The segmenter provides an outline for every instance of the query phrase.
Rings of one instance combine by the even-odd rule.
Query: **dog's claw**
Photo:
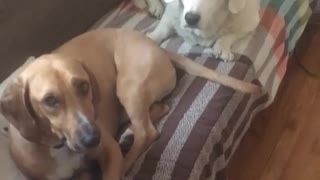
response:
[[[234,55],[231,51],[230,48],[224,47],[221,43],[217,42],[216,42],[211,51],[212,54],[218,59],[218,58],[224,61],[225,62],[229,62],[233,60],[234,59]]]
[[[154,40],[156,39],[154,36],[153,32],[146,32],[145,35],[151,39]]]

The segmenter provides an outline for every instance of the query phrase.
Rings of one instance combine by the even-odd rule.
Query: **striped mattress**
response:
[[[171,111],[161,122],[157,127],[161,133],[160,137],[152,146],[135,164],[131,172],[123,179],[146,180],[167,180],[172,179],[177,180],[216,179],[223,180],[228,179],[225,170],[231,157],[250,125],[253,116],[268,106],[273,100],[286,71],[287,63],[297,41],[301,35],[310,16],[309,0],[261,0],[261,22],[256,32],[252,34],[234,46],[234,50],[237,54],[237,61],[233,63],[224,63],[208,56],[207,50],[196,46],[191,46],[178,37],[173,37],[162,44],[162,47],[185,55],[199,63],[234,77],[263,85],[264,93],[260,96],[247,95],[205,80],[188,75],[182,72],[178,72],[178,84],[169,101],[172,107]],[[118,7],[101,18],[90,30],[111,27],[120,27],[145,32],[154,29],[158,21],[148,16],[146,11],[136,9],[130,1],[123,1]]]

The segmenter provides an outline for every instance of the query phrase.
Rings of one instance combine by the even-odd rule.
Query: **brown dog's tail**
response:
[[[241,91],[245,93],[258,94],[262,93],[261,92],[261,88],[258,86],[251,83],[245,82],[231,77],[213,70],[208,68],[193,61],[188,58],[181,55],[175,54],[177,53],[168,52],[169,55],[174,64],[179,68],[184,70],[188,73],[192,75],[201,77],[209,80],[215,82],[219,83],[225,86],[233,88],[233,89]]]

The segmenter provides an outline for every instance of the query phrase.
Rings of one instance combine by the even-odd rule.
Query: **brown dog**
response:
[[[158,102],[175,88],[176,82],[176,74],[172,62],[189,73],[218,82],[230,87],[249,93],[256,93],[260,91],[259,87],[215,72],[196,63],[182,56],[167,52],[142,34],[121,29],[108,29],[97,31],[89,32],[79,36],[65,44],[50,54],[41,56],[32,62],[6,89],[1,98],[0,105],[1,112],[10,122],[11,151],[13,159],[24,174],[33,179],[50,180],[70,179],[77,170],[81,170],[84,166],[86,157],[98,160],[103,172],[103,180],[120,179],[121,175],[129,170],[134,162],[151,144],[158,137],[158,133],[153,124],[155,120],[159,119],[168,112],[169,106]],[[131,121],[131,129],[134,135],[133,145],[123,160],[119,146],[114,138],[119,127],[120,112],[122,105]],[[67,147],[63,146],[66,141]]]

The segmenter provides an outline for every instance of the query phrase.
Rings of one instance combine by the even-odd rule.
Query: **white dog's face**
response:
[[[227,9],[227,0],[180,0],[180,2],[183,8],[183,12],[181,18],[181,24],[182,28],[187,28],[195,30],[199,30],[199,31],[207,29],[207,28],[211,23],[212,25],[212,18],[214,18],[214,16],[218,14],[217,12],[221,10],[223,7],[223,9]]]

